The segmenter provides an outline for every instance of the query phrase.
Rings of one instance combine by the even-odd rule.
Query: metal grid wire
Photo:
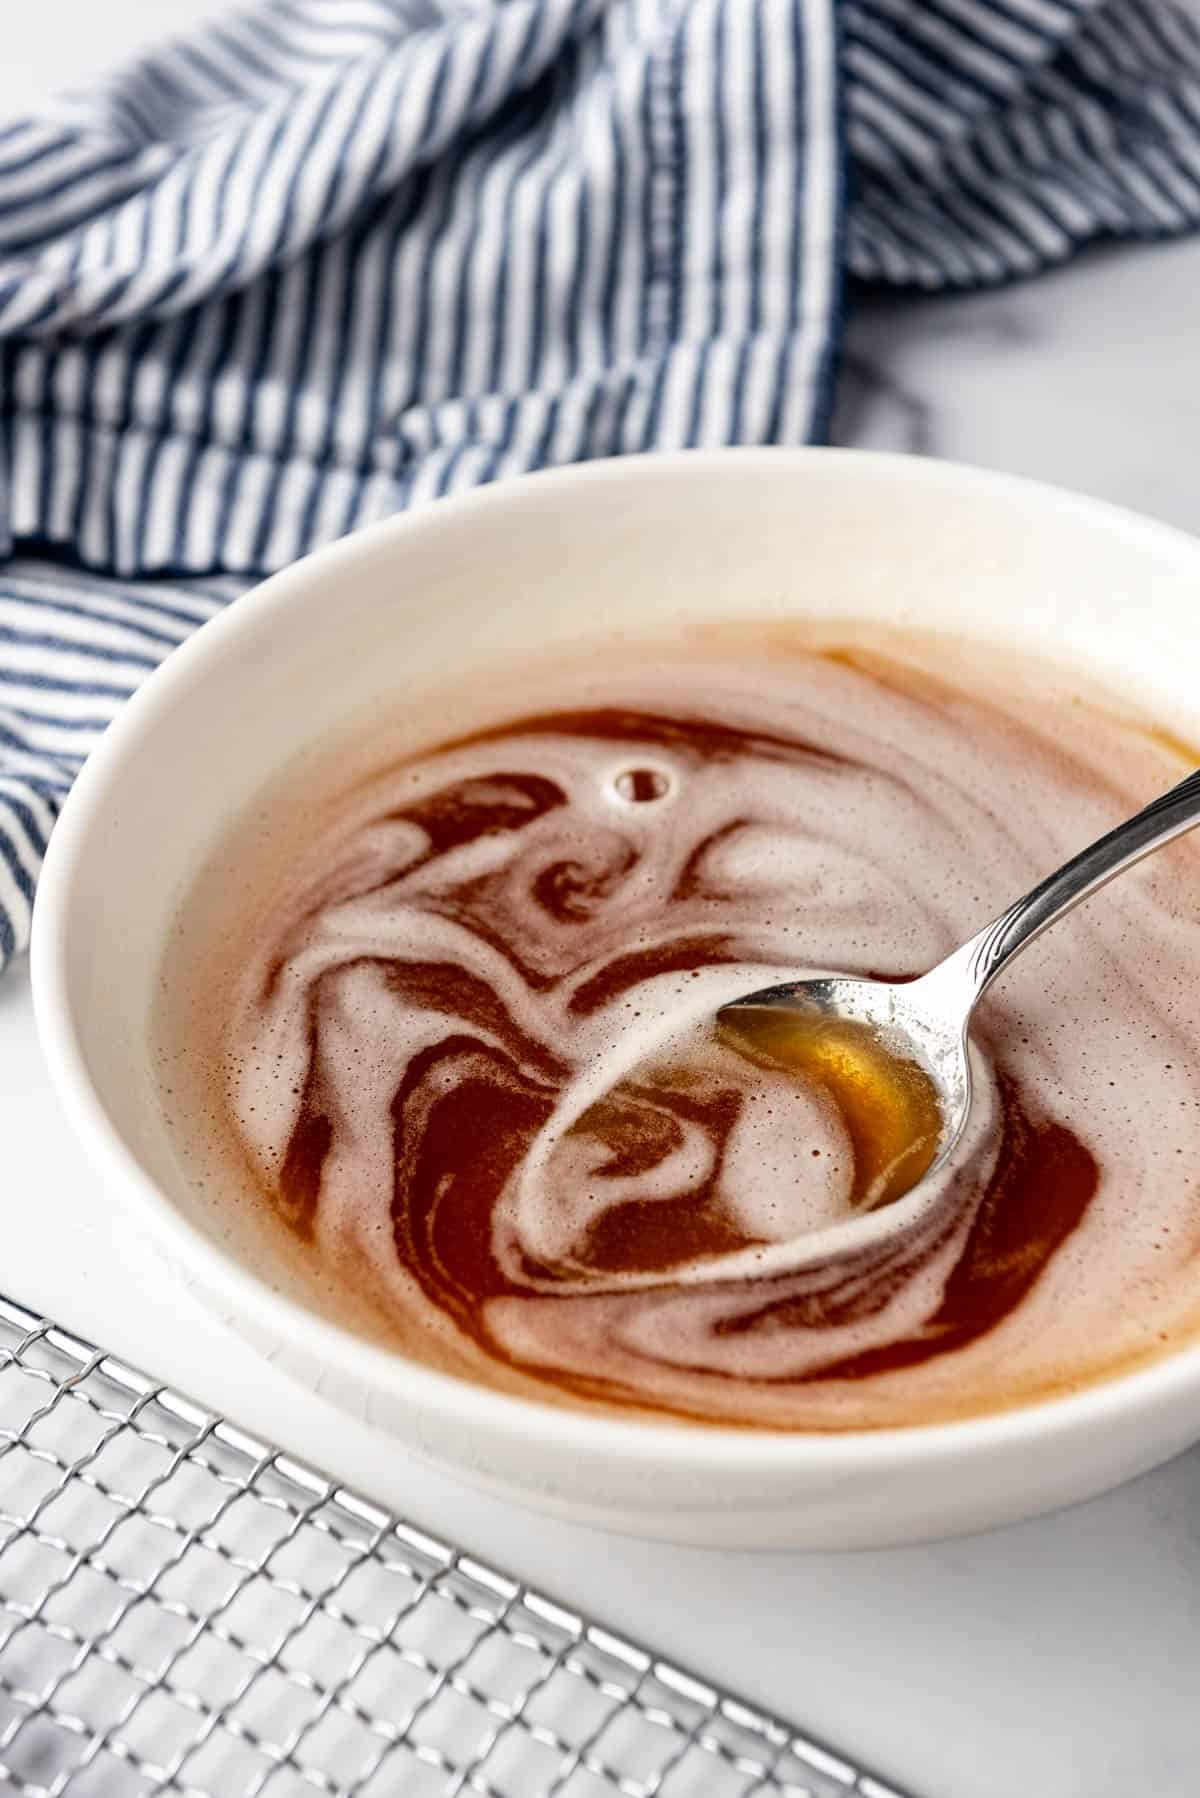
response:
[[[0,1785],[34,1798],[135,1798],[165,1792],[220,1798],[452,1798],[849,1798],[901,1798],[895,1790],[795,1731],[407,1524],[23,1308],[0,1298]]]

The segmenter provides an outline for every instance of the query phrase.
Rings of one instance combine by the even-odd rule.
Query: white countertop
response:
[[[1055,1517],[967,1541],[850,1556],[714,1554],[611,1539],[526,1515],[430,1472],[258,1360],[114,1221],[50,1091],[35,1040],[25,968],[0,981],[0,1188],[5,1214],[0,1289],[149,1368],[421,1522],[788,1716],[929,1798],[1122,1798],[1194,1798],[1200,1787],[1200,1448],[1109,1496]],[[1200,358],[1195,342],[1200,243],[1095,255],[1065,273],[989,296],[933,302],[872,302],[851,325],[838,428],[842,442],[914,449],[1026,472],[1115,498],[1200,531]],[[211,0],[39,0],[6,16],[0,76],[0,115],[159,31],[203,14]]]

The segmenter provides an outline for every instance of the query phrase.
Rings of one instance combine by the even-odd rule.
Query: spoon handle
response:
[[[961,1015],[973,1005],[993,979],[1042,932],[1137,861],[1200,823],[1200,773],[1199,769],[1087,847],[1047,877],[922,978],[929,988]]]

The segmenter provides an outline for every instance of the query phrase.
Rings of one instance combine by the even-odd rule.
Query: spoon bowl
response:
[[[756,1011],[767,1015],[781,1010],[836,1022],[846,1021],[867,1026],[887,1057],[898,1063],[915,1063],[932,1081],[942,1122],[935,1155],[920,1177],[927,1180],[940,1171],[955,1150],[966,1126],[973,1097],[967,1019],[944,1000],[952,996],[934,972],[912,982],[887,982],[848,976],[830,975],[764,988],[720,1008],[718,1020],[739,1024],[751,1021]]]

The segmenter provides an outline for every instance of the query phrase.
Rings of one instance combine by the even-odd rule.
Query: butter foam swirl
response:
[[[221,1114],[257,1187],[315,1265],[410,1351],[502,1386],[729,1423],[832,1429],[906,1423],[993,1408],[1099,1377],[1169,1345],[1200,1308],[1197,1071],[1200,1060],[1196,854],[1185,842],[1133,874],[1030,951],[979,1016],[977,1100],[961,1155],[899,1231],[850,1232],[838,1253],[813,1259],[806,1244],[849,1219],[854,1148],[822,1093],[689,1029],[733,994],[810,969],[916,975],[1061,857],[1176,778],[1178,758],[1146,736],[1065,704],[1025,725],[1007,706],[874,657],[798,655],[589,673],[586,705],[565,703],[377,772],[352,789],[227,954],[219,1084]]]

